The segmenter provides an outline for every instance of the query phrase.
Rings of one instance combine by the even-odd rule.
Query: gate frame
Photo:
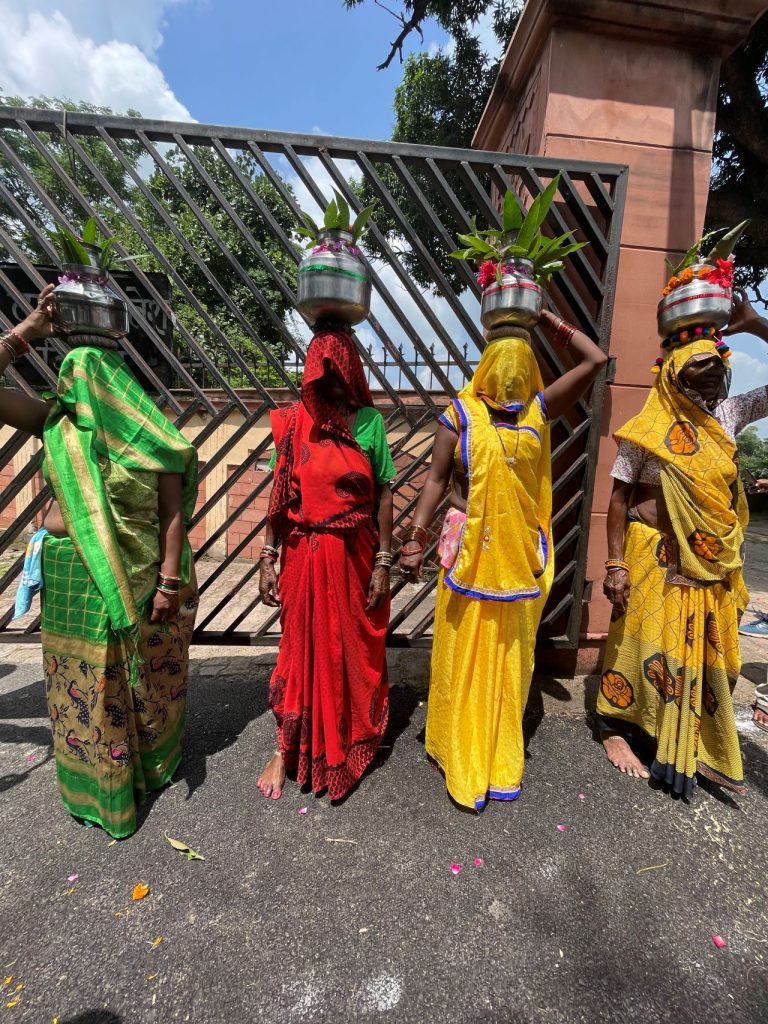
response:
[[[471,179],[475,177],[470,164],[486,166],[498,185],[520,171],[526,182],[541,186],[537,171],[561,173],[561,195],[579,208],[582,221],[595,230],[606,250],[601,279],[603,295],[597,319],[591,318],[600,348],[608,355],[629,169],[624,165],[488,151],[248,129],[62,111],[0,106],[0,145],[6,150],[2,129],[61,134],[63,143],[76,146],[79,135],[141,141],[148,154],[147,142],[180,146],[189,160],[189,146],[207,146],[223,157],[225,150],[232,149],[258,155],[289,152],[294,170],[301,157],[317,157],[333,179],[338,173],[334,159],[368,163],[373,176],[378,177],[367,157],[391,158],[401,173],[410,174],[402,159],[414,158],[428,163],[431,173],[441,175],[440,165],[460,167]],[[575,568],[572,588],[549,616],[561,615],[570,601],[566,631],[562,635],[542,638],[544,646],[572,649],[577,648],[584,595],[587,551],[605,387],[612,379],[613,359],[594,384],[588,408],[589,430],[581,461],[584,465],[579,518],[566,537],[579,533],[574,558],[567,563]],[[240,632],[233,630],[204,630],[195,634],[195,644],[269,646],[279,642],[279,634]],[[610,225],[606,234],[598,227],[571,181],[571,173],[593,184],[589,191],[597,205],[610,213]],[[431,647],[432,637],[388,633],[387,642],[390,647]],[[37,642],[37,633],[8,634],[5,620],[0,625],[0,643]],[[0,536],[0,551],[21,532],[18,520]],[[165,402],[182,422],[186,417],[172,393],[165,390]],[[14,481],[0,497],[10,501],[29,475],[27,466],[21,482]],[[75,200],[82,200],[76,186],[63,167],[59,174]],[[13,254],[34,281],[34,265],[19,251]],[[26,225],[44,249],[51,246],[28,217]],[[267,385],[260,385],[262,410],[274,406]],[[459,312],[458,294],[452,291],[441,294],[455,313]],[[218,190],[203,168],[199,173],[215,197]],[[431,204],[425,207],[442,232],[446,231]],[[482,189],[482,204],[488,209],[493,199]],[[225,517],[225,529],[238,518],[239,512]],[[612,195],[607,192],[600,175],[612,181]],[[430,408],[426,403],[418,422],[423,422]],[[564,224],[561,214],[555,209],[554,220]],[[471,287],[474,275],[464,274]],[[241,404],[232,388],[235,407]],[[192,525],[206,513],[201,509]],[[578,303],[584,305],[566,280]],[[43,361],[39,368],[51,375]],[[6,572],[1,590],[8,587]],[[321,191],[311,182],[316,197]],[[205,228],[216,236],[215,226]],[[131,310],[140,323],[144,319]],[[171,363],[179,363],[170,352]]]

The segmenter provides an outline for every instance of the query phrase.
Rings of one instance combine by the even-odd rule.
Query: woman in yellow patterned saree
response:
[[[748,423],[767,414],[766,387],[721,402],[728,350],[707,328],[693,340],[667,351],[653,388],[642,411],[615,434],[620,449],[612,474],[615,480],[608,518],[608,572],[604,590],[614,606],[597,706],[600,735],[611,763],[628,775],[661,781],[689,800],[693,795],[698,773],[738,793],[744,793],[742,764],[731,694],[740,670],[738,622],[748,600],[742,576],[744,530],[747,520],[746,500],[739,476],[735,435]],[[634,727],[657,742],[656,755],[649,772],[628,745]]]
[[[524,763],[522,720],[533,672],[536,633],[554,574],[551,526],[551,472],[549,423],[583,394],[607,359],[589,339],[547,311],[540,323],[553,337],[564,338],[578,364],[545,389],[528,334],[510,325],[487,334],[488,344],[472,379],[439,419],[428,481],[419,500],[399,565],[412,581],[420,577],[427,527],[450,485],[451,507],[445,519],[440,546],[441,571],[438,583],[426,739],[427,754],[442,768],[450,796],[461,806],[481,810],[489,799],[512,800],[520,794]]]

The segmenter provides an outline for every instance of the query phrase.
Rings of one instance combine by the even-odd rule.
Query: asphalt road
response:
[[[271,661],[266,657],[196,664],[192,683],[186,757],[177,783],[146,805],[138,834],[121,843],[68,817],[57,799],[40,674],[34,664],[0,666],[0,982],[4,982],[0,1021],[65,1024],[354,1022],[578,1022],[752,1024],[768,1015],[768,756],[765,743],[743,719],[743,741],[751,793],[735,800],[701,788],[693,807],[618,774],[605,761],[575,701],[533,723],[523,795],[515,804],[494,804],[480,817],[455,809],[423,754],[424,691],[395,685],[391,731],[374,769],[343,804],[336,807],[290,787],[276,804],[259,798],[254,779],[275,744],[265,691]],[[206,858],[187,862],[163,837],[181,839]],[[142,902],[131,901],[132,887],[142,880],[152,891]]]

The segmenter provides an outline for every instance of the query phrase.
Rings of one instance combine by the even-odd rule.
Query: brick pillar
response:
[[[702,232],[710,178],[712,145],[721,59],[742,42],[766,5],[756,0],[700,0],[695,5],[675,0],[528,0],[473,141],[474,148],[594,161],[630,166],[610,349],[617,361],[615,381],[606,391],[591,522],[587,577],[595,582],[593,597],[583,610],[580,668],[589,672],[598,665],[611,608],[600,592],[606,554],[605,521],[612,482],[609,475],[615,452],[612,432],[640,409],[652,380],[649,367],[659,352],[654,313],[666,277],[665,254],[686,250]]]

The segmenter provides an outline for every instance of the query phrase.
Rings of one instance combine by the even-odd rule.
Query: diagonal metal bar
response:
[[[54,172],[71,192],[89,215],[97,215],[78,187],[24,122],[19,122],[19,126]],[[178,411],[172,398],[163,384],[128,339],[121,339],[122,346],[129,352],[136,363],[164,396],[172,409]],[[76,230],[63,213],[49,197],[33,177],[25,174],[30,185],[48,210],[54,221],[58,220],[63,226],[77,234]],[[160,340],[155,331],[134,303],[113,279],[113,288],[126,301],[130,313],[146,333],[159,344]],[[15,165],[21,166],[15,155],[7,149],[5,141],[0,138],[0,145]],[[48,244],[43,234],[38,230],[34,231],[36,242],[44,246]],[[105,226],[101,218],[97,217],[103,230]]]

